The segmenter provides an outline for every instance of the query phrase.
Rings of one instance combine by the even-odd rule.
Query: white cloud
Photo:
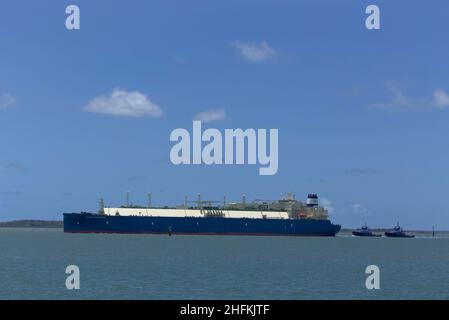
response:
[[[335,211],[333,206],[332,205],[332,201],[326,198],[321,198],[320,200],[320,204],[323,208],[327,210],[329,214],[331,214]]]
[[[224,109],[218,109],[214,110],[210,110],[199,113],[195,115],[194,120],[199,120],[205,123],[215,122],[220,121],[226,120],[227,117]]]
[[[267,42],[263,41],[259,44],[255,43],[243,42],[237,41],[232,44],[244,58],[251,62],[262,62],[267,60],[276,56],[277,53],[276,50],[269,46]]]
[[[418,106],[418,102],[411,100],[405,96],[401,89],[400,89],[394,84],[390,82],[387,82],[386,87],[390,94],[390,100],[385,102],[376,103],[371,106],[372,109],[400,110],[404,111],[407,110],[416,109]]]
[[[386,83],[387,89],[390,93],[390,100],[385,102],[377,103],[371,105],[369,109],[381,109],[393,111],[424,111],[441,110],[445,109],[449,107],[449,95],[444,91],[440,89],[435,90],[432,99],[427,98],[421,99],[412,99],[406,96],[401,89],[400,89],[394,84],[390,82]]]
[[[369,210],[359,203],[355,203],[351,205],[352,213],[359,216],[369,216],[370,214]]]
[[[397,86],[392,83],[388,82],[390,83],[387,83],[387,88],[389,91],[391,95],[391,100],[390,104],[393,106],[401,108],[410,108],[413,106],[413,102],[408,99],[404,94]]]
[[[92,99],[84,109],[85,111],[94,113],[114,115],[115,116],[142,117],[147,116],[154,117],[158,117],[162,115],[162,110],[158,105],[154,103],[145,95],[137,91],[129,92],[119,89],[114,89],[112,93],[108,96],[99,96]]]
[[[16,98],[10,94],[5,92],[4,93],[0,93],[0,110],[3,110],[8,109],[12,107],[16,104]]]
[[[437,107],[441,109],[443,109],[449,107],[449,95],[444,91],[440,89],[439,89],[434,92],[434,102]]]
[[[16,163],[10,163],[8,164],[0,164],[0,172],[23,172],[27,171],[27,167],[24,166],[24,165]]]

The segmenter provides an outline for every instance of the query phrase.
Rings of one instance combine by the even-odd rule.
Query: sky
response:
[[[294,192],[297,199],[305,199],[308,193],[317,193],[321,204],[329,210],[331,220],[346,227],[356,227],[366,222],[373,227],[391,227],[399,221],[404,228],[449,230],[449,149],[446,144],[449,133],[449,43],[447,39],[449,3],[445,1],[263,1],[146,1],[142,0],[114,1],[99,0],[41,1],[3,0],[0,4],[0,221],[20,219],[61,219],[63,212],[97,211],[100,196],[111,206],[122,205],[129,190],[132,203],[146,205],[146,192],[152,192],[154,205],[175,205],[183,202],[186,194],[192,199],[201,194],[203,199],[239,201],[244,193],[250,199],[278,199],[288,192]],[[205,128],[279,129],[279,170],[274,176],[260,176],[256,165],[173,165],[169,158],[171,148],[170,133],[177,128],[192,130],[192,119],[201,119]],[[371,4],[380,7],[380,31],[365,28],[366,7]],[[67,30],[65,8],[72,3],[80,8],[80,30]]]

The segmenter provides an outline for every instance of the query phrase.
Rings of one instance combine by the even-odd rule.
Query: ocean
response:
[[[358,238],[343,234],[333,238],[205,236],[113,235],[66,234],[60,229],[26,229],[0,228],[0,299],[251,299],[286,299],[290,300],[305,299],[449,299],[449,239],[447,235],[435,237],[422,236],[412,239],[370,238]],[[77,265],[80,271],[80,290],[67,290],[65,283],[68,276],[65,272],[68,265]],[[369,275],[364,272],[368,265],[377,265],[380,271],[380,289],[367,290],[364,284]]]

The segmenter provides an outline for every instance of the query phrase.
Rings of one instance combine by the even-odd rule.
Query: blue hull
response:
[[[406,234],[402,232],[385,232],[385,236],[389,237],[398,238],[413,238],[416,236],[412,235]]]
[[[273,219],[218,218],[171,217],[148,217],[126,216],[107,216],[81,213],[73,213],[69,214],[64,214],[64,232],[69,233],[113,233],[136,234],[177,234],[200,235],[267,235],[290,236],[335,236],[340,230],[342,226],[333,224],[328,220],[287,219],[289,220]]]

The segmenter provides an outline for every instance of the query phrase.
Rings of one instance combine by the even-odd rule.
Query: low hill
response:
[[[57,228],[62,228],[63,226],[63,222],[61,221],[56,221],[36,220],[16,220],[18,221],[0,222],[0,229],[1,227],[8,228]]]

